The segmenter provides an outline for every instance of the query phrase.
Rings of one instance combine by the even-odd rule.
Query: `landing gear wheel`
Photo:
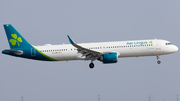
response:
[[[157,61],[158,59],[157,63],[160,64],[162,62],[159,60],[159,56],[157,54]]]
[[[90,63],[89,66],[92,70],[94,67],[94,63]]]
[[[162,62],[158,60],[157,63],[160,64]]]

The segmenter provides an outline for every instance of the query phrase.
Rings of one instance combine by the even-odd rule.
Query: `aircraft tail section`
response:
[[[6,49],[1,52],[4,54],[11,55],[13,56],[25,58],[38,60],[47,61],[58,61],[54,59],[47,55],[43,53],[27,42],[19,32],[10,24],[5,24],[4,26],[3,24],[6,33],[10,48],[11,49]]]
[[[7,37],[9,44],[11,49],[18,48],[27,47],[31,46],[21,35],[11,24],[5,24],[4,27]]]

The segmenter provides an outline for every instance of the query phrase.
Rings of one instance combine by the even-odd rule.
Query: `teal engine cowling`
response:
[[[101,57],[97,59],[104,63],[117,63],[118,61],[118,53],[116,52],[108,52],[110,53],[105,53],[100,56]]]

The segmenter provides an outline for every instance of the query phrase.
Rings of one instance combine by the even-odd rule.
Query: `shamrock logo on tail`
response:
[[[9,40],[13,46],[16,45],[17,42],[18,46],[20,46],[19,42],[23,42],[22,41],[21,37],[17,37],[17,35],[15,34],[11,34],[11,36],[15,39],[11,39]]]

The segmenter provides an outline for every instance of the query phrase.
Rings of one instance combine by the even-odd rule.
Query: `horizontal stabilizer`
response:
[[[5,49],[7,51],[12,53],[19,54],[19,55],[24,53],[22,52],[24,51],[19,50],[15,50]]]

